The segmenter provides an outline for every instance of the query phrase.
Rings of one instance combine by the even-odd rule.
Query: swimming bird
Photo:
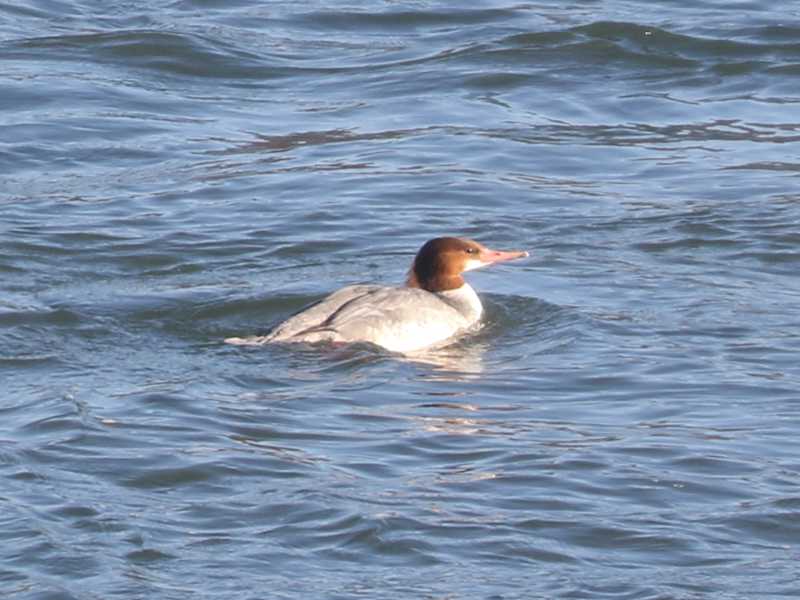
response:
[[[376,285],[353,285],[342,288],[284,321],[264,336],[225,339],[227,343],[245,345],[279,342],[370,342],[393,352],[407,353],[442,345],[479,322],[483,312],[483,306],[476,292],[461,276],[464,272],[497,263],[528,256],[526,251],[502,251],[492,250],[473,240],[454,237],[439,237],[426,242],[415,256],[404,287],[391,287]]]

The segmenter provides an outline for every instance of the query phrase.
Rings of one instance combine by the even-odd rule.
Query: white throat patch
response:
[[[465,262],[464,266],[463,271],[468,271],[476,269],[484,266],[488,263],[483,262],[478,259],[470,259]]]

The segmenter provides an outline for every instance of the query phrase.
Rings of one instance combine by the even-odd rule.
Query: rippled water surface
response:
[[[795,3],[602,0],[568,2],[287,2],[24,0],[0,3],[0,586],[10,600],[87,600],[115,598],[747,599],[800,597],[800,277],[800,9]],[[488,307],[483,328],[447,348],[408,359],[365,347],[231,347],[222,339],[256,333],[336,287],[359,281],[399,283],[420,243],[445,233],[473,237],[493,247],[530,249],[532,258],[469,275]]]

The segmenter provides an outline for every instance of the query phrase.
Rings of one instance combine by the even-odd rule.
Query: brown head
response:
[[[528,256],[526,251],[498,251],[492,250],[473,240],[451,237],[441,237],[427,241],[416,255],[406,282],[407,287],[421,288],[433,292],[445,291],[460,288],[464,283],[461,273],[478,268],[495,263]]]

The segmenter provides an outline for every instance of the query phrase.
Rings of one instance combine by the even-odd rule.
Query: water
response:
[[[0,582],[4,597],[16,600],[242,598],[564,598],[709,599],[798,597],[800,547],[800,318],[800,193],[800,10],[793,3],[604,1],[470,4],[441,2],[281,3],[191,1],[121,3],[30,0],[0,4],[0,379]],[[254,334],[334,288],[357,281],[400,282],[414,252],[426,238],[462,234],[496,247],[529,249],[531,259],[469,275],[488,307],[484,329],[446,349],[411,361],[368,348],[237,348],[220,343],[227,336]]]

